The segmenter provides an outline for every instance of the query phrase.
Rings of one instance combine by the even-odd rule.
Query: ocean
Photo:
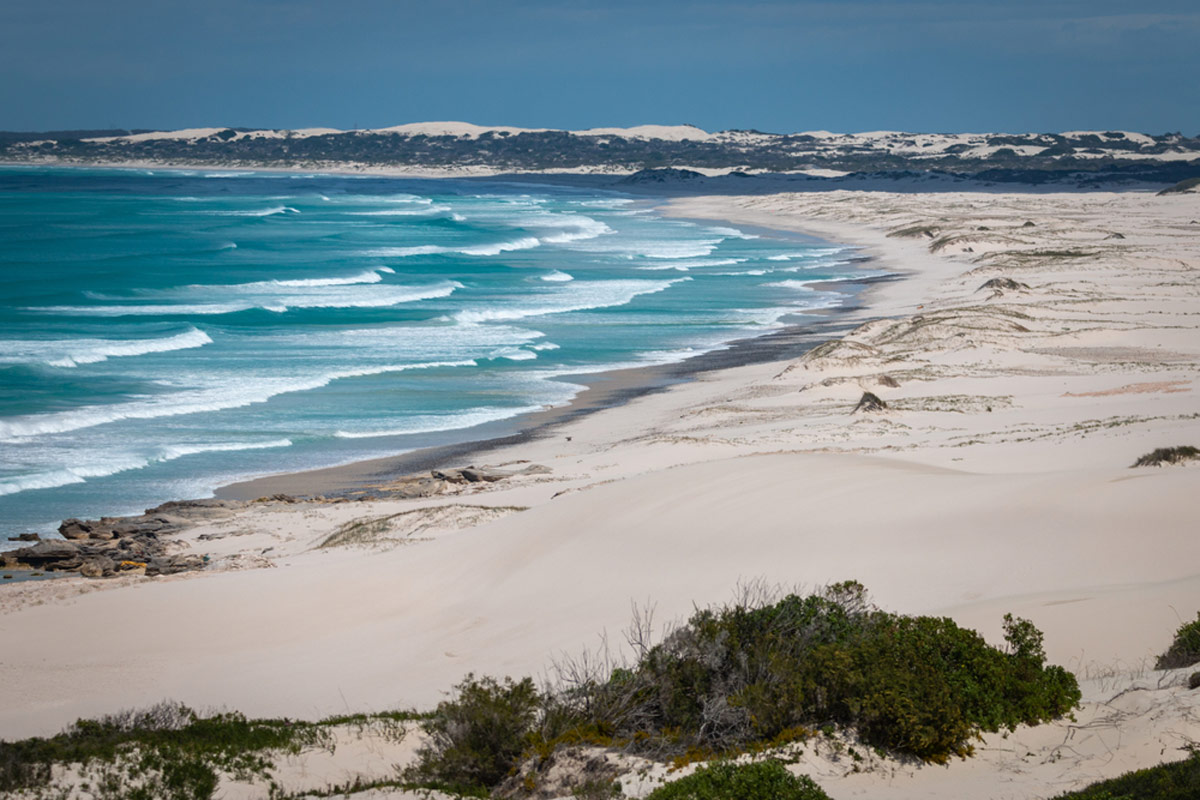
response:
[[[573,376],[684,359],[793,324],[846,299],[826,283],[862,275],[849,248],[792,235],[661,217],[651,200],[592,190],[489,182],[208,170],[0,167],[0,534],[54,530],[61,518],[135,513],[169,499],[204,497],[223,484],[253,476],[336,465],[442,443],[455,432],[568,402],[583,388]]]

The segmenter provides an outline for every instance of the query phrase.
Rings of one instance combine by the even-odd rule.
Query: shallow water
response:
[[[254,475],[334,465],[438,443],[440,434],[566,402],[580,389],[568,376],[675,361],[802,320],[805,312],[838,304],[842,297],[821,281],[863,274],[849,264],[851,250],[795,236],[661,218],[648,202],[611,193],[490,183],[261,173],[0,167],[0,533],[52,530],[62,517],[130,513],[172,498],[204,496],[223,483]]]

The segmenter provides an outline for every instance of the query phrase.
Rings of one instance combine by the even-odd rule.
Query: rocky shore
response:
[[[455,486],[496,483],[514,477],[547,474],[551,470],[538,464],[507,465],[501,467],[481,466],[435,469],[425,473],[408,475],[343,496],[302,498],[280,494],[248,502],[216,498],[167,502],[136,516],[103,517],[98,520],[66,519],[57,527],[61,539],[42,539],[36,532],[10,537],[10,541],[29,542],[28,546],[0,553],[0,569],[42,572],[75,573],[86,578],[110,578],[121,574],[166,575],[204,569],[210,562],[209,554],[195,552],[191,544],[179,540],[179,535],[193,527],[230,519],[247,506],[266,503],[336,503],[384,499],[421,499],[447,493]]]

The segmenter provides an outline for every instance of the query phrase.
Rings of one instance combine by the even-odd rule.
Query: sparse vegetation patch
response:
[[[1173,465],[1184,463],[1188,461],[1200,459],[1200,449],[1192,446],[1176,446],[1178,447],[1160,448],[1156,449],[1140,457],[1132,466],[1137,467]]]

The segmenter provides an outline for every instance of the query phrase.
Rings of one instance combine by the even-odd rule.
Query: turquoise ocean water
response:
[[[0,177],[0,533],[53,530],[62,517],[131,513],[169,499],[204,496],[221,484],[250,476],[333,465],[438,444],[449,432],[569,401],[581,388],[570,376],[617,368],[675,361],[802,320],[806,311],[836,305],[843,297],[821,283],[863,273],[849,265],[849,249],[795,237],[659,217],[649,201],[608,193],[492,183],[209,171],[7,167]]]

